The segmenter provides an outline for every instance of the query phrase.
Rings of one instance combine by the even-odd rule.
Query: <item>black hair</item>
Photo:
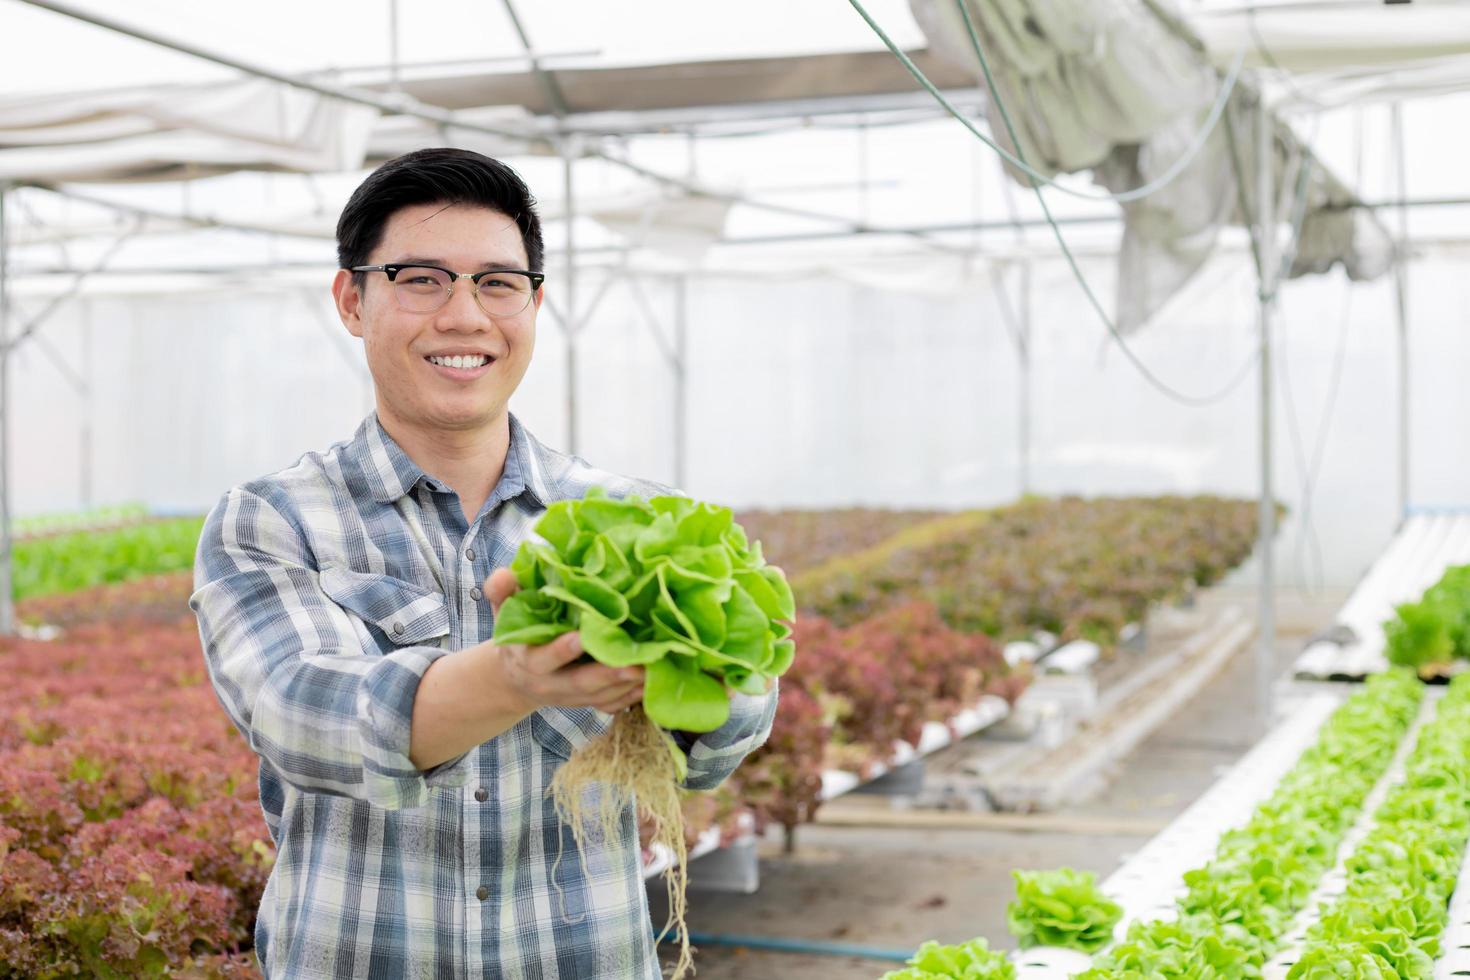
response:
[[[445,147],[420,149],[388,160],[372,172],[354,191],[340,215],[336,231],[339,268],[367,264],[369,255],[381,242],[385,227],[393,214],[406,207],[437,203],[483,207],[506,214],[517,223],[527,255],[529,271],[542,271],[544,247],[536,203],[524,181],[507,164],[471,150]],[[365,279],[364,273],[354,273],[354,282],[360,289]]]

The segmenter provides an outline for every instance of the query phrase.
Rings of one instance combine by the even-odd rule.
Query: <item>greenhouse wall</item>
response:
[[[954,508],[1005,502],[1020,492],[1018,358],[989,276],[958,292],[882,289],[835,277],[785,279],[754,273],[698,276],[688,286],[688,492],[741,507],[893,506]],[[149,294],[89,294],[65,306],[44,328],[45,340],[93,383],[90,410],[34,342],[14,362],[13,513],[24,515],[134,499],[164,510],[204,511],[232,484],[290,465],[302,453],[350,436],[372,401],[359,343],[340,327],[323,276],[321,289],[237,287]],[[1289,284],[1283,292],[1276,353],[1276,488],[1292,512],[1279,545],[1283,582],[1351,585],[1391,534],[1397,519],[1395,342],[1392,286],[1386,281],[1351,287],[1336,273]],[[1031,489],[1041,494],[1214,493],[1253,497],[1258,492],[1258,379],[1253,371],[1224,401],[1205,409],[1179,406],[1152,389],[1109,343],[1063,264],[1037,259],[1033,279]],[[579,342],[581,454],[607,468],[674,482],[672,374],[629,289],[609,290]],[[1438,251],[1418,260],[1411,269],[1413,503],[1428,506],[1470,505],[1470,454],[1463,437],[1470,396],[1462,377],[1470,356],[1470,289],[1458,254]],[[1210,264],[1155,324],[1132,340],[1139,357],[1172,386],[1194,393],[1218,389],[1251,357],[1256,339],[1253,275],[1239,256],[1223,256]],[[534,363],[511,406],[544,441],[565,446],[564,340],[553,319],[542,315]],[[1303,465],[1316,451],[1342,342],[1341,372],[1311,507],[1316,542],[1301,533]],[[666,339],[674,322],[671,279],[649,278],[644,293]],[[80,442],[84,412],[93,425],[90,500],[85,499]],[[1110,262],[1096,261],[1086,271],[1109,306]],[[21,317],[42,302],[20,292]],[[583,275],[584,298],[596,290],[598,273]]]

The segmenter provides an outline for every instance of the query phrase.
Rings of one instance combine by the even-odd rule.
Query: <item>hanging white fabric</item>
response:
[[[1046,174],[1090,171],[1096,182],[1116,194],[1154,182],[1187,153],[1206,122],[1220,90],[1220,76],[1173,9],[1161,0],[965,0],[992,69],[998,94],[1016,128],[1022,157]],[[1124,233],[1119,257],[1116,322],[1123,333],[1141,327],[1204,265],[1224,224],[1249,225],[1253,218],[1254,116],[1260,109],[1256,95],[1238,86],[1229,96],[1224,115],[1180,175],[1145,198],[1123,203]],[[1367,212],[1349,207],[1355,198],[1343,184],[1317,164],[1308,179],[1301,251],[1289,274],[1320,272],[1339,262],[1356,278],[1371,278],[1387,271],[1388,234]],[[909,0],[916,18],[939,55],[978,70],[966,25],[953,0]],[[1299,156],[1300,142],[1287,125],[1273,123],[1278,214],[1286,215],[1296,187],[1286,173],[1287,159]],[[996,141],[1014,149],[996,104],[987,109]],[[1029,180],[1009,166],[1012,177],[1024,184]]]
[[[262,78],[203,85],[161,85],[117,91],[23,97],[0,102],[0,178],[63,182],[169,180],[247,169],[304,172],[335,172],[361,168],[379,115],[375,109],[345,103]]]

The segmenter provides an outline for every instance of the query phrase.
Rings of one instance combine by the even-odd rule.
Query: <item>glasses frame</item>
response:
[[[444,273],[451,278],[443,300],[434,310],[422,311],[407,309],[394,289],[395,300],[404,312],[427,314],[437,312],[447,306],[452,296],[455,285],[461,280],[467,279],[471,281],[476,305],[488,316],[495,319],[507,319],[521,314],[531,307],[536,291],[540,289],[545,279],[544,273],[528,270],[501,268],[484,270],[476,273],[459,273],[443,267],[424,263],[392,263],[386,264],[349,267],[348,272],[383,272],[391,283],[396,282],[396,277],[404,268],[417,268],[432,269]],[[480,280],[488,275],[511,273],[527,276],[532,286],[526,305],[514,314],[500,314],[492,313],[484,307],[478,288]]]

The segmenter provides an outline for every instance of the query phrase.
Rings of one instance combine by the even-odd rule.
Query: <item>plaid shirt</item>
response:
[[[562,980],[658,978],[633,810],[625,812],[620,836],[578,850],[545,792],[556,767],[611,720],[593,709],[544,708],[458,758],[421,772],[408,760],[412,706],[420,677],[436,658],[491,638],[493,615],[479,588],[492,569],[508,564],[546,506],[602,484],[611,495],[671,493],[661,485],[617,476],[540,445],[512,415],[504,475],[468,527],[454,491],[418,468],[372,414],[351,440],[303,457],[292,467],[228,491],[209,516],[199,545],[191,606],[198,619],[209,676],[224,709],[260,757],[260,802],[278,854],[256,918],[256,951],[266,978],[418,977]],[[729,723],[687,745],[690,788],[713,789],[768,735],[777,698],[736,695]]]

